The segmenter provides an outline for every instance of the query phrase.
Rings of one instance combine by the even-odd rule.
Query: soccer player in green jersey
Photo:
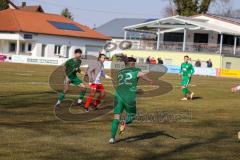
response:
[[[84,85],[82,80],[78,78],[77,73],[79,73],[81,72],[80,67],[82,62],[81,60],[82,50],[80,49],[76,49],[74,52],[74,58],[68,60],[65,64],[65,77],[66,75],[64,89],[60,94],[59,93],[58,100],[55,106],[58,107],[60,107],[61,102],[64,100],[65,96],[65,95],[69,89],[71,83],[72,84],[76,86],[82,87],[80,92],[79,95],[78,104],[81,104],[83,99],[86,92],[86,86]]]
[[[125,68],[119,71],[117,77],[118,78],[117,83],[115,96],[114,105],[114,118],[112,122],[111,137],[109,141],[110,145],[111,144],[115,143],[115,138],[118,128],[119,127],[120,132],[118,133],[122,134],[125,128],[126,124],[130,124],[133,121],[136,114],[136,96],[138,79],[141,78],[146,81],[150,82],[152,85],[152,80],[149,79],[146,75],[146,73],[143,73],[140,68],[136,68],[135,65],[136,59],[131,57],[129,57],[124,60],[125,64]],[[121,115],[124,109],[125,110],[127,114],[127,115],[126,119],[121,122],[120,127],[119,126],[121,116]]]
[[[195,71],[194,72],[194,68],[190,62],[189,64],[189,56],[184,56],[184,63],[181,64],[181,67],[180,74],[182,78],[181,84],[182,88],[182,92],[184,96],[181,100],[185,101],[189,99],[193,99],[194,93],[190,91],[189,92],[188,86],[191,80],[191,78]]]

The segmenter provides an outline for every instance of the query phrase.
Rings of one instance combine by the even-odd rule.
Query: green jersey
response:
[[[180,73],[181,73],[183,77],[191,75],[195,74],[193,73],[195,72],[193,67],[191,63],[188,63],[186,62],[181,64],[181,68]]]
[[[67,76],[76,76],[76,72],[77,73],[79,68],[80,68],[82,60],[81,62],[81,59],[77,59],[71,58],[73,59],[69,59],[65,64],[66,69],[65,72]]]
[[[126,68],[119,71],[118,76],[118,82],[116,91],[118,95],[119,96],[120,96],[122,100],[129,102],[130,101],[134,101],[136,97],[137,86],[138,80],[138,74],[141,70],[141,69],[133,67],[129,67],[131,68]]]

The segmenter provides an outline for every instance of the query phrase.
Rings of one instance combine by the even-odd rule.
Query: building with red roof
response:
[[[86,26],[78,23],[61,15],[44,13],[44,12],[40,5],[39,7],[29,6],[16,7],[17,6],[4,10],[0,11],[0,55],[5,55],[9,56],[16,55],[26,55],[36,57],[45,57],[50,58],[65,57],[67,58],[72,57],[73,51],[76,48],[81,48],[85,54],[89,55],[92,54],[97,54],[103,47],[106,41],[111,39],[111,38],[103,34],[93,30]]]

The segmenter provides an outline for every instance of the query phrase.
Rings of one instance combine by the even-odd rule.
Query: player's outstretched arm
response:
[[[138,77],[148,82],[149,82],[152,86],[153,82],[148,76],[147,78],[147,73],[141,72],[139,72],[138,75]]]
[[[105,74],[105,78],[109,80],[113,80],[111,79],[113,78]]]

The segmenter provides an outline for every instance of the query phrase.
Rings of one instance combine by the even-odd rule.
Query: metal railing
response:
[[[195,52],[200,53],[198,52],[207,53],[213,53],[220,54],[220,44],[216,44],[198,43],[186,43],[185,48],[185,52]],[[141,41],[133,43],[132,48],[132,49],[141,50],[157,50],[157,45],[156,41],[148,41],[145,40]],[[166,51],[174,51],[183,52],[183,42],[162,42],[159,47],[159,50]],[[222,54],[227,55],[234,55],[234,46],[232,45],[223,45],[222,48]],[[240,46],[237,46],[236,49],[235,55],[240,56]]]

